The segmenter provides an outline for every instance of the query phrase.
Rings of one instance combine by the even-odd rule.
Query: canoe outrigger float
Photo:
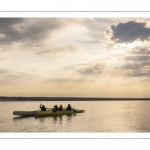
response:
[[[37,116],[37,117],[52,116],[65,115],[69,114],[82,113],[84,112],[84,110],[72,109],[73,110],[68,110],[58,111],[54,112],[49,110],[47,111],[15,111],[14,110],[13,115],[28,116]]]
[[[14,111],[13,114],[14,115],[27,116],[36,116],[36,112],[39,112],[37,111]]]

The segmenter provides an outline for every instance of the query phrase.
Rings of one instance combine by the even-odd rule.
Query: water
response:
[[[1,109],[0,118],[0,132],[150,132],[150,101],[144,101],[139,101],[75,101],[71,102],[67,101],[59,102],[61,101],[46,101],[42,102],[36,101],[24,101],[20,102],[16,101],[5,101],[7,102],[1,101],[0,104],[0,111]],[[38,110],[40,103],[44,104],[47,107],[53,107],[56,103],[58,106],[61,104],[65,107],[70,103],[72,107],[80,109],[85,109],[85,112],[77,114],[70,116],[46,117],[39,118],[31,117],[19,117],[13,115],[13,111],[32,110]]]

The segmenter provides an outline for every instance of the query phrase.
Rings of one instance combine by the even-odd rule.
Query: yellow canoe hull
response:
[[[82,113],[85,111],[83,110],[65,110],[63,111],[59,111],[55,112],[51,111],[44,111],[36,112],[36,116],[38,117],[51,116],[65,115],[70,114],[78,113]]]

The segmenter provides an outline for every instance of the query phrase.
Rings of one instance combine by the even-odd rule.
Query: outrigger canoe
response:
[[[74,110],[66,110],[54,112],[49,110],[47,111],[15,111],[14,110],[13,115],[16,115],[19,116],[17,115],[22,116],[38,116],[36,117],[50,116],[65,115],[69,114],[80,113],[84,112],[84,110],[72,109]]]
[[[75,110],[66,110],[54,112],[52,111],[44,111],[36,112],[36,116],[38,117],[51,116],[65,115],[69,114],[67,115],[77,113],[82,113],[85,111],[83,110],[73,109]]]

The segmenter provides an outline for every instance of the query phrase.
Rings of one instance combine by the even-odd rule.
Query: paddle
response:
[[[49,109],[49,110],[53,110],[53,108],[46,108],[46,110]]]
[[[47,111],[47,109],[52,110],[54,109],[52,108],[45,108]],[[40,106],[42,105],[41,103]]]

